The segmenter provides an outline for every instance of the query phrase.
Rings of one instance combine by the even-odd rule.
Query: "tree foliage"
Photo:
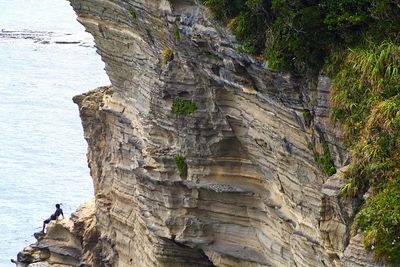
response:
[[[399,30],[400,20],[400,6],[398,2],[391,0],[296,0],[204,0],[204,4],[212,10],[217,18],[228,24],[241,44],[240,50],[256,55],[264,54],[270,68],[290,70],[302,74],[308,69],[319,70],[324,63],[328,61],[331,54],[340,47],[349,47],[359,44],[366,36],[379,40],[395,37]]]

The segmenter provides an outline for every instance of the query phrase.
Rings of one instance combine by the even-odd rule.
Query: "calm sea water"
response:
[[[0,0],[0,189],[0,266],[14,266],[9,259],[15,258],[18,251],[34,241],[33,233],[41,229],[42,221],[53,212],[55,203],[63,202],[64,213],[70,214],[84,201],[91,198],[93,194],[92,184],[86,161],[86,144],[84,140],[77,108],[70,99],[75,95],[96,87],[109,84],[104,70],[104,66],[96,52],[90,35],[86,34],[82,26],[76,20],[76,16],[66,0]]]

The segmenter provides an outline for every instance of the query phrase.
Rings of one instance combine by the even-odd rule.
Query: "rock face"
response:
[[[59,221],[60,222],[51,221],[48,225],[46,234],[39,232],[34,234],[37,242],[27,247],[17,255],[17,261],[14,261],[18,267],[42,267],[49,266],[66,267],[87,266],[86,263],[93,264],[97,264],[93,257],[96,250],[96,246],[98,238],[98,234],[96,229],[95,206],[94,199],[80,206],[76,212],[72,214],[71,218]]]
[[[89,145],[88,160],[95,187],[97,228],[100,234],[94,266],[336,266],[368,263],[374,265],[366,253],[360,250],[361,238],[350,240],[350,227],[358,201],[345,202],[338,197],[341,184],[340,169],[349,163],[350,157],[342,145],[340,129],[330,121],[328,95],[331,82],[322,76],[315,82],[267,70],[262,62],[237,53],[237,45],[231,35],[216,23],[205,8],[196,0],[70,0],[79,20],[94,37],[100,55],[105,63],[113,87],[104,87],[73,98],[79,107],[86,139]],[[338,173],[330,177],[325,175],[314,159],[316,155],[323,154],[323,146],[328,146]],[[171,112],[171,107],[177,97],[196,103],[196,111],[190,115],[176,115]],[[179,173],[174,159],[178,155],[183,157],[187,170]],[[344,254],[349,242],[357,252],[355,256]]]

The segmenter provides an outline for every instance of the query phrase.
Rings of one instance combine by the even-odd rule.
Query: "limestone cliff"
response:
[[[113,87],[101,88],[74,98],[79,107],[88,146],[88,160],[95,187],[97,228],[100,234],[95,266],[376,266],[362,248],[360,234],[351,239],[350,230],[353,216],[358,204],[356,200],[345,202],[338,197],[341,182],[339,170],[349,163],[350,157],[342,145],[341,130],[329,120],[329,79],[322,76],[315,82],[268,70],[264,63],[245,55],[238,54],[234,38],[222,27],[215,22],[209,12],[197,0],[70,0],[79,20],[94,37]],[[175,115],[170,109],[178,97],[196,104],[196,111],[190,115]],[[337,173],[329,177],[323,173],[314,158],[330,152]],[[185,171],[178,172],[175,159],[179,155],[184,162]]]

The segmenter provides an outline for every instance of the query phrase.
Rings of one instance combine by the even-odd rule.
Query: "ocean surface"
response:
[[[87,166],[86,155],[87,144],[84,139],[77,106],[70,100],[73,96],[87,91],[96,87],[110,84],[99,56],[96,52],[92,38],[76,20],[76,16],[66,0],[0,0],[0,180],[0,266],[15,266],[10,261],[22,248],[35,241],[32,233],[41,230],[42,221],[55,211],[54,204],[61,203],[65,214],[69,216],[80,204],[93,196],[93,187]]]

